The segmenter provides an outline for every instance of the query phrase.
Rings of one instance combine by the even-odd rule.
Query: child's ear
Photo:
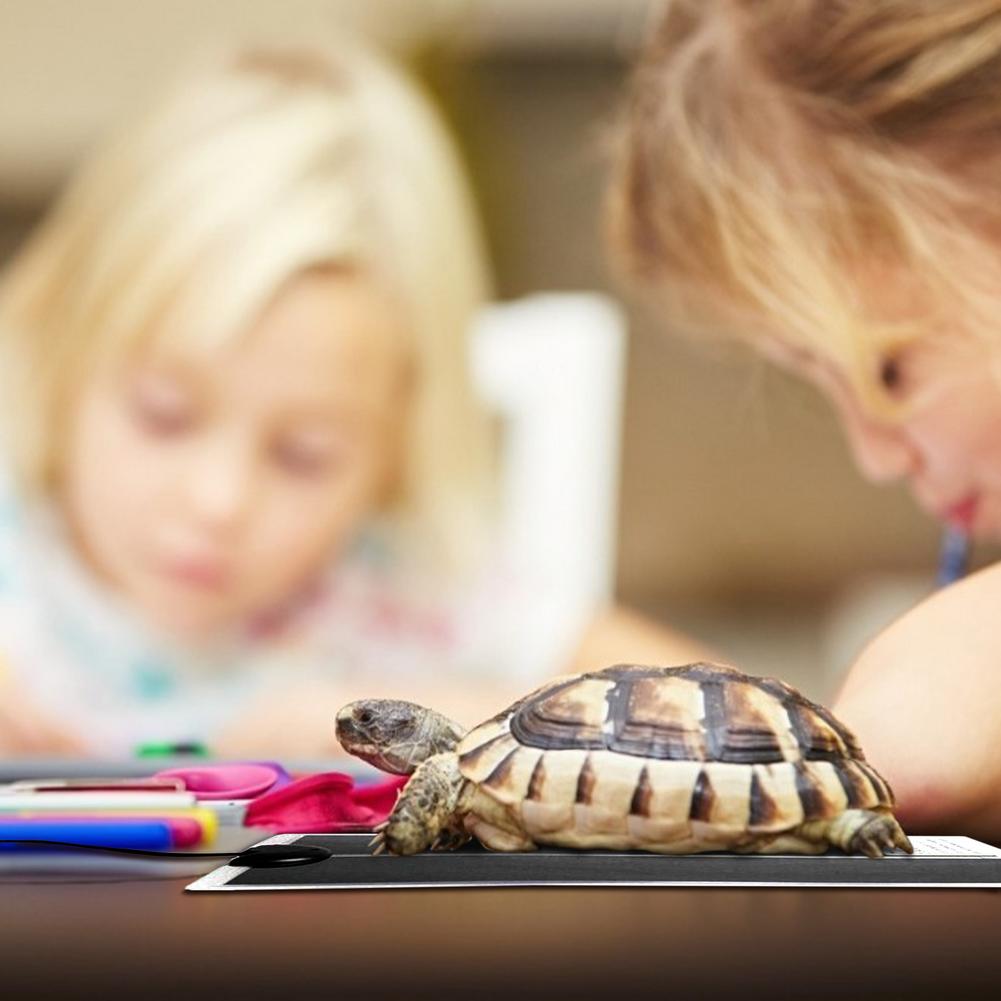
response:
[[[405,477],[403,469],[398,466],[387,464],[384,474],[378,486],[375,498],[375,506],[379,512],[385,512],[401,505],[405,493],[404,488]]]
[[[383,461],[377,480],[374,499],[376,507],[382,512],[399,506],[403,501],[407,476],[407,458],[409,453],[407,438],[406,422],[401,414],[400,419],[394,422],[394,426],[387,431]]]
[[[385,432],[384,445],[384,457],[376,487],[375,502],[379,510],[383,512],[401,505],[405,497],[411,456],[413,452],[411,415],[413,411],[416,375],[412,364],[406,362],[401,368],[397,390],[397,408]]]

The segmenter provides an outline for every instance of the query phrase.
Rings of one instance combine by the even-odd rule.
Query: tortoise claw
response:
[[[878,859],[883,857],[883,852],[881,846],[874,837],[866,837],[858,839],[858,849],[869,858],[874,859]]]
[[[430,847],[430,851],[453,851],[465,845],[470,839],[470,835],[464,831],[453,829],[444,829],[438,835]]]
[[[372,849],[372,855],[377,856],[387,851],[387,845],[385,832],[388,825],[388,820],[374,828],[374,835],[369,843],[369,848]]]
[[[909,854],[913,854],[913,846],[906,834],[898,824],[893,836],[893,841],[894,845]]]
[[[865,822],[856,832],[851,841],[851,850],[875,859],[882,858],[884,854],[898,848],[908,853],[913,853],[913,846],[894,817],[880,814]]]

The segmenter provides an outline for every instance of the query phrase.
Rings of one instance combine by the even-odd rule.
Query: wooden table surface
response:
[[[93,884],[0,884],[0,997],[214,997],[397,997],[601,997],[855,999],[1001,997],[1001,891],[897,890],[550,889],[183,893],[189,878]]]

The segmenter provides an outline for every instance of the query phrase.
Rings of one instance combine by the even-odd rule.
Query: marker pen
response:
[[[0,816],[17,812],[48,813],[92,812],[96,811],[105,812],[136,810],[155,810],[177,808],[192,808],[198,805],[194,795],[186,792],[145,793],[141,792],[73,792],[37,793],[28,792],[8,794],[0,794]]]
[[[971,547],[969,535],[960,529],[949,526],[944,531],[941,544],[937,580],[939,586],[944,587],[956,582],[966,575],[968,568]]]
[[[176,835],[169,822],[135,819],[117,821],[108,819],[44,820],[36,818],[24,819],[2,819],[0,821],[0,840],[5,842],[23,840],[39,840],[70,842],[86,845],[152,850],[164,850],[174,847],[176,837],[182,843],[191,843],[190,832],[179,830]],[[8,844],[0,844],[0,852],[50,850],[41,846]]]
[[[174,743],[161,742],[157,743],[145,743],[135,749],[135,755],[140,758],[173,757],[193,757],[206,758],[211,756],[209,750],[204,744],[194,741]]]

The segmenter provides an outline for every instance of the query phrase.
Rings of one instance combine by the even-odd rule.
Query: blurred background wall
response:
[[[867,487],[854,471],[831,414],[814,394],[736,350],[706,352],[680,338],[667,337],[662,320],[640,306],[616,280],[601,236],[601,206],[608,166],[609,136],[632,56],[652,4],[643,0],[184,0],[0,0],[0,254],[4,259],[20,244],[82,152],[115,122],[145,101],[200,45],[219,39],[307,40],[342,25],[370,34],[412,62],[438,97],[469,162],[496,268],[498,296],[508,298],[543,289],[601,289],[621,296],[630,308],[631,331],[620,509],[618,590],[623,601],[694,631],[752,670],[785,676],[818,698],[828,698],[858,644],[932,585],[938,531],[912,504],[903,489]]]

